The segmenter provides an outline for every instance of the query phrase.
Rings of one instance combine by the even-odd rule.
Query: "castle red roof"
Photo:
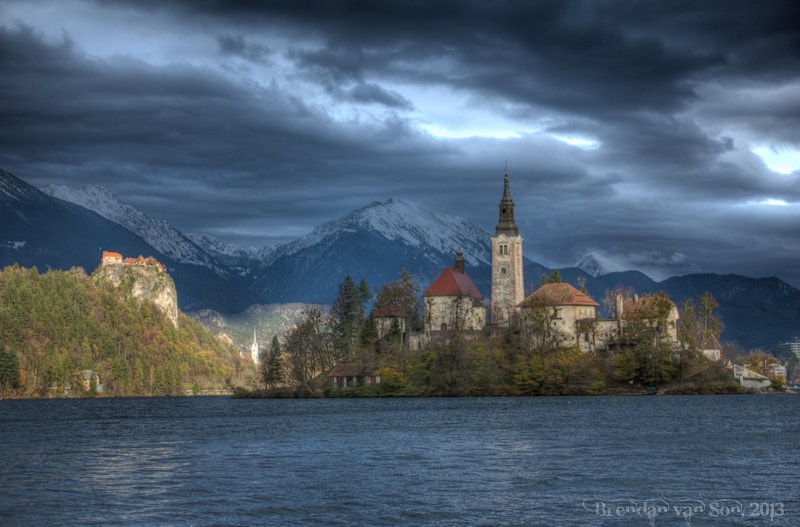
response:
[[[482,296],[469,277],[464,273],[458,271],[452,267],[446,267],[439,276],[428,288],[423,294],[423,296],[445,297],[448,296],[462,296],[482,300]]]
[[[103,259],[108,258],[117,258],[122,259],[122,255],[120,253],[116,252],[107,251],[103,251],[102,256]]]
[[[586,294],[566,282],[544,284],[526,298],[520,305],[527,305],[530,301],[535,300],[544,299],[549,306],[591,306],[596,307],[600,305]]]

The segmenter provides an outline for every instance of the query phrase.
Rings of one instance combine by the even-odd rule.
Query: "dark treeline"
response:
[[[120,289],[86,274],[82,269],[74,268],[68,271],[51,271],[41,274],[36,270],[13,266],[0,270],[0,393],[9,396],[77,396],[95,394],[100,384],[104,394],[114,396],[184,394],[187,390],[198,392],[205,389],[222,389],[229,385],[246,383],[249,362],[242,359],[237,349],[221,342],[197,322],[181,313],[177,328],[150,302],[138,302]],[[87,380],[81,372],[92,372]]]

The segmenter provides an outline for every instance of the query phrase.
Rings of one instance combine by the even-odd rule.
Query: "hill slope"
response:
[[[98,374],[105,394],[113,396],[181,394],[194,387],[223,389],[229,381],[239,384],[246,382],[242,374],[252,368],[234,347],[222,343],[198,323],[181,313],[178,328],[149,301],[136,302],[130,293],[114,285],[102,275],[88,276],[79,268],[68,271],[50,271],[41,275],[37,270],[12,266],[0,271],[0,331],[5,353],[15,356],[21,373],[16,382],[5,382],[7,387],[17,384],[14,394],[28,396],[72,396],[87,395],[81,381],[81,371],[90,370]]]

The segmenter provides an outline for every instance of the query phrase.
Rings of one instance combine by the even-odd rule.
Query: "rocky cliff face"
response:
[[[152,302],[177,328],[178,324],[178,311],[177,294],[173,280],[157,263],[150,264],[146,263],[115,263],[103,262],[97,270],[95,276],[101,280],[106,280],[129,294],[139,302],[146,300]]]

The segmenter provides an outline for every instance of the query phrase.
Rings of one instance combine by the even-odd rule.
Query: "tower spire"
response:
[[[492,268],[491,317],[492,323],[500,326],[509,325],[515,313],[516,308],[524,298],[524,285],[522,250],[522,238],[519,234],[517,225],[514,218],[514,202],[511,197],[509,185],[508,162],[505,162],[503,194],[499,206],[499,219],[496,229],[496,233],[491,237],[492,249]]]
[[[505,167],[503,195],[499,205],[500,212],[499,219],[496,229],[496,234],[518,235],[518,229],[514,219],[514,203],[510,194],[508,168],[508,162],[506,161]]]
[[[251,357],[255,364],[259,364],[259,358],[260,352],[256,332],[256,328],[254,325],[253,337],[253,341],[251,345],[250,351],[251,353]]]

